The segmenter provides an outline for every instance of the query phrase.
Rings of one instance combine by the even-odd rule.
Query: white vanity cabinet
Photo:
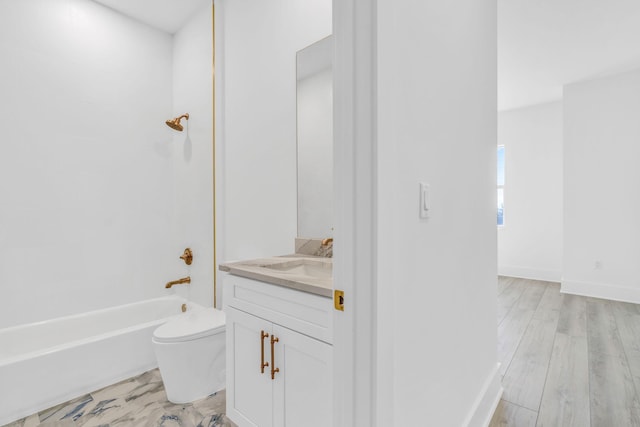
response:
[[[227,320],[226,332],[227,356],[227,416],[239,426],[276,427],[327,426],[332,424],[332,344],[331,299],[258,281],[230,275],[224,278],[225,305]]]

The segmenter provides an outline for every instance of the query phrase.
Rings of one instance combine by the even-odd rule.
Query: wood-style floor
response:
[[[631,304],[572,295],[559,294],[560,284],[531,280],[501,277],[498,282],[498,356],[503,377],[504,394],[490,426],[508,426],[513,427],[534,426],[619,427],[640,426],[640,305]]]

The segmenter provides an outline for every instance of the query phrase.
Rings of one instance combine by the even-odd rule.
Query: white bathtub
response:
[[[35,323],[0,329],[0,426],[52,406],[144,372],[157,366],[151,341],[153,330],[170,318],[181,313],[181,305],[187,301],[176,296],[169,296]],[[189,309],[202,308],[188,302]]]

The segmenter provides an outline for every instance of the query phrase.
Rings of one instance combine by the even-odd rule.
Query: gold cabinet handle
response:
[[[280,340],[276,337],[272,335],[270,343],[271,343],[271,377],[273,381],[275,378],[275,373],[279,372],[279,368],[275,368],[274,353],[274,344]]]
[[[261,330],[261,345],[260,343],[261,351],[261,366],[260,370],[262,375],[264,372],[264,368],[269,366],[269,363],[264,361],[264,339],[269,337],[269,334],[267,333],[263,330]]]

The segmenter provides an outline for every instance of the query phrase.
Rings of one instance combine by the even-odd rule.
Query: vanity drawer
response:
[[[224,306],[232,307],[241,310],[330,344],[333,344],[332,299],[280,286],[229,274],[224,274]]]

